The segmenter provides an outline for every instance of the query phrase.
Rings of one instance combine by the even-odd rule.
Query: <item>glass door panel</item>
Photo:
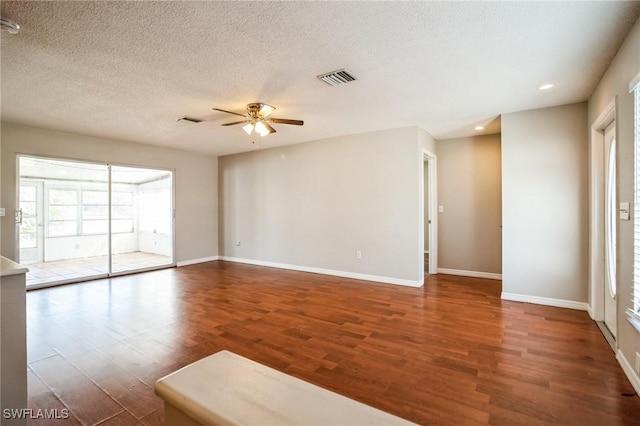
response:
[[[19,192],[19,209],[18,213],[19,227],[20,260],[22,264],[28,264],[43,262],[43,216],[42,183],[37,181],[22,180],[21,178]]]
[[[143,168],[111,166],[112,189],[111,194],[112,269],[114,274],[173,265],[173,177],[171,171]]]
[[[616,278],[617,224],[616,169],[616,130],[614,121],[605,130],[604,136],[605,148],[605,186],[604,190],[605,202],[605,276],[606,288],[604,296],[604,323],[615,339],[617,335],[617,313],[616,292],[617,287]]]
[[[22,221],[19,227],[20,234],[19,245],[20,262],[28,265],[27,282],[28,287],[67,282],[109,275],[109,237],[108,230],[90,226],[89,221],[93,217],[87,206],[86,192],[100,192],[108,195],[108,169],[106,165],[22,156],[19,159],[20,178],[19,183],[19,205]]]

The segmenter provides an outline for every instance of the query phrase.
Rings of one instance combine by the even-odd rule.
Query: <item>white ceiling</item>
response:
[[[1,115],[7,121],[113,139],[132,141],[222,155],[254,149],[252,140],[264,148],[374,130],[419,125],[438,139],[469,136],[477,124],[488,124],[485,134],[499,131],[499,114],[587,100],[640,12],[640,2],[193,2],[65,2],[1,1],[1,15],[22,25],[20,35],[1,34]],[[263,138],[247,136],[239,126],[223,127],[219,125],[240,118],[210,110],[215,107],[242,112],[248,102],[272,103],[277,109],[271,116],[305,120],[305,126],[274,125],[278,132]],[[316,75],[345,67],[360,79],[343,86],[331,87],[317,79]],[[211,120],[200,124],[175,121],[184,114]],[[546,93],[536,89],[544,82],[553,82],[555,87]]]

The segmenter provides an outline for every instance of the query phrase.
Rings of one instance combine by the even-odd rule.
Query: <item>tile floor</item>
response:
[[[106,274],[108,271],[108,256],[98,256],[78,259],[72,259],[29,264],[25,265],[29,270],[26,276],[26,283],[27,287],[41,284],[65,281]],[[130,252],[132,253],[115,254],[112,259],[112,268],[114,273],[122,272],[166,265],[170,265],[172,262],[170,257],[156,254],[141,252]]]

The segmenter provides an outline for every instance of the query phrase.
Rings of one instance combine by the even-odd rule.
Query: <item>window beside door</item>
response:
[[[633,88],[634,96],[635,131],[634,154],[634,259],[632,295],[632,306],[627,312],[628,317],[630,318],[633,325],[640,331],[640,82],[637,82]]]

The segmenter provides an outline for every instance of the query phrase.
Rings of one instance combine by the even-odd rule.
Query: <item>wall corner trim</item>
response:
[[[177,262],[177,267],[187,266],[190,265],[207,262],[219,260],[219,256],[209,256],[211,257],[206,257]]]
[[[636,394],[640,395],[640,377],[637,375],[632,366],[626,358],[623,353],[620,349],[618,349],[616,358],[621,366],[624,372],[631,383],[636,392]]]
[[[473,271],[450,269],[442,268],[438,268],[438,273],[443,274],[462,276],[469,277],[490,279],[497,280],[502,280],[502,274],[483,272]]]
[[[596,321],[595,317],[595,313],[592,305],[590,304],[588,304],[587,307],[587,311],[589,315],[592,320]]]
[[[568,300],[551,298],[511,293],[502,292],[501,299],[505,300],[529,303],[570,309],[581,310],[589,312],[589,306],[587,303]]]
[[[386,277],[342,271],[297,265],[285,264],[274,262],[241,258],[223,256],[219,256],[219,260],[274,268],[283,269],[327,275],[360,280],[371,281],[381,283],[399,285],[413,287],[421,287],[424,283],[424,279],[420,280],[410,280],[390,277]]]

